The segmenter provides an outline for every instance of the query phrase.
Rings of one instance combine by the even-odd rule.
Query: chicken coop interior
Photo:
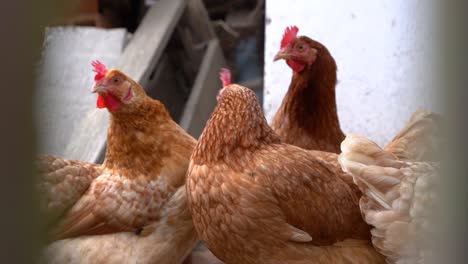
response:
[[[220,67],[231,68],[233,79],[254,89],[259,97],[263,98],[263,77],[264,1],[200,1],[196,0],[154,1],[80,1],[52,26],[46,29],[36,109],[37,119],[42,121],[38,124],[39,149],[43,152],[82,160],[95,161],[103,160],[107,114],[94,110],[92,96],[81,96],[84,87],[92,87],[92,80],[84,76],[91,60],[100,60],[110,68],[118,68],[130,73],[145,88],[149,95],[165,104],[173,119],[177,121],[194,136],[198,138],[215,104],[215,96],[221,85],[217,77]],[[75,75],[76,71],[83,72],[83,77]],[[75,118],[60,118],[70,114]],[[63,89],[65,82],[69,89]],[[70,140],[77,137],[81,140]]]
[[[42,28],[42,44],[34,73],[36,78],[32,110],[36,142],[34,163],[36,175],[35,186],[41,221],[40,246],[34,256],[35,263],[243,264],[372,263],[439,263],[437,256],[443,248],[435,238],[441,234],[443,220],[437,218],[441,209],[439,192],[442,185],[439,179],[445,133],[446,110],[438,98],[435,32],[435,4],[421,0],[350,1],[290,0],[73,0]]]

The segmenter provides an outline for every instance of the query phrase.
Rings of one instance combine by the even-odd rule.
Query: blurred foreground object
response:
[[[437,225],[437,214],[440,210],[440,162],[430,162],[434,160],[431,151],[442,151],[442,137],[439,117],[434,113],[418,110],[411,118],[407,124],[384,150],[373,142],[363,137],[352,135],[348,135],[341,145],[342,151],[340,155],[340,160],[343,170],[351,174],[364,195],[360,200],[360,205],[365,221],[374,227],[372,231],[372,241],[377,250],[386,256],[389,263],[434,263],[435,245],[434,239],[440,231],[440,223]]]

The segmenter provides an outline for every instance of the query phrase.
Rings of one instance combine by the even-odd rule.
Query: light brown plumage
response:
[[[309,151],[283,143],[267,124],[255,95],[250,89],[236,85],[226,86],[220,93],[217,106],[209,120],[192,155],[187,181],[190,207],[195,227],[200,237],[217,257],[227,263],[328,263],[351,262],[351,258],[356,263],[382,263],[382,258],[371,246],[368,226],[362,220],[358,204],[360,193],[352,183],[352,178],[342,172],[337,161],[337,154]]]
[[[442,125],[443,121],[441,117],[437,114],[423,109],[419,109],[414,112],[405,126],[397,134],[387,146],[385,146],[384,150],[393,154],[400,160],[419,161],[436,161],[440,159],[439,153],[444,143],[442,139],[443,137]]]
[[[343,169],[353,175],[355,181],[365,195],[360,199],[360,205],[365,221],[375,227],[372,231],[372,241],[374,245],[382,254],[386,255],[389,263],[407,264],[412,263],[430,263],[435,249],[434,236],[437,232],[434,215],[437,208],[438,194],[439,165],[435,162],[426,162],[418,160],[428,156],[433,146],[441,146],[433,142],[438,140],[434,131],[440,131],[435,122],[438,118],[432,113],[417,111],[407,124],[387,147],[385,151],[368,139],[354,135],[348,135],[341,147],[343,152],[340,156],[340,161]]]
[[[58,250],[49,251],[48,256],[52,259],[64,260],[75,255],[74,250],[81,250],[82,258],[88,258],[99,253],[98,249],[120,247],[132,242],[132,252],[123,252],[119,255],[110,256],[101,252],[101,258],[104,263],[127,263],[135,259],[140,263],[161,263],[167,259],[182,259],[196,245],[195,233],[188,212],[184,184],[190,156],[196,141],[172,120],[161,102],[151,99],[137,83],[117,70],[109,70],[97,83],[95,88],[110,113],[110,124],[108,130],[106,154],[103,165],[92,164],[48,158],[43,158],[42,166],[46,168],[48,182],[40,183],[39,189],[45,191],[49,207],[60,213],[64,211],[57,224],[53,226],[51,234],[53,240],[68,239],[56,242],[53,247]],[[156,259],[164,255],[173,256],[169,258]],[[70,164],[64,168],[73,172],[64,171],[63,164]],[[75,190],[67,190],[76,186],[80,187]],[[69,176],[56,177],[65,173]],[[138,254],[150,254],[145,256]],[[155,252],[161,250],[159,254]]]
[[[82,236],[70,239],[59,240],[54,242],[47,247],[42,257],[41,262],[51,264],[59,264],[66,263],[70,264],[91,263],[121,264],[132,263],[148,263],[167,264],[182,263],[183,259],[189,254],[193,246],[198,240],[188,208],[185,188],[180,188],[169,200],[166,206],[162,211],[160,220],[155,223],[153,232],[147,236],[138,236],[132,233],[124,232],[95,236]]]
[[[40,202],[41,210],[49,219],[48,220],[52,222],[56,220],[79,199],[88,188],[92,181],[102,173],[102,169],[100,165],[73,160],[67,160],[48,155],[42,155],[37,158],[36,163],[39,177],[37,188],[41,194],[41,198]]]

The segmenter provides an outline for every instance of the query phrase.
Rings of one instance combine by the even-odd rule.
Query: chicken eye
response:
[[[115,84],[119,83],[120,79],[116,77],[117,78],[115,78],[111,81]]]

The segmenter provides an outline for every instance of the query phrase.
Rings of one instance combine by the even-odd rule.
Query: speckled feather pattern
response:
[[[309,151],[293,146],[281,143],[278,137],[267,124],[255,95],[251,90],[237,85],[231,85],[226,87],[192,155],[187,181],[187,188],[190,206],[195,227],[200,237],[215,255],[226,263],[382,263],[382,257],[370,246],[369,226],[362,220],[358,204],[360,192],[353,186],[352,182],[341,179],[351,177],[336,175],[338,171],[344,174],[339,167],[336,154]],[[344,241],[351,241],[350,244],[338,244]],[[311,236],[313,241],[307,242]]]
[[[95,179],[88,190],[67,213],[57,227],[55,233],[58,238],[64,238],[82,235],[102,234],[123,231],[135,232],[152,222],[158,220],[160,211],[177,188],[183,185],[186,168],[179,162],[176,166],[170,163],[179,161],[177,156],[178,151],[183,151],[183,155],[187,158],[195,141],[186,134],[172,121],[161,103],[148,98],[140,103],[139,108],[142,114],[134,113],[112,113],[108,135],[106,157],[103,166],[103,174]],[[175,170],[165,170],[166,166],[175,168]],[[176,153],[174,158],[172,153]]]
[[[433,263],[435,245],[431,237],[435,237],[436,229],[434,214],[438,200],[437,190],[439,175],[439,164],[432,162],[399,161],[391,154],[384,151],[374,143],[362,137],[351,135],[342,143],[343,152],[340,158],[343,169],[352,174],[357,184],[365,194],[360,201],[360,205],[364,219],[375,228],[372,231],[372,242],[376,249],[387,257],[387,263],[407,264],[414,263]],[[414,153],[415,149],[411,149],[408,153]]]
[[[36,163],[39,177],[37,187],[38,192],[41,193],[40,201],[41,211],[46,214],[50,221],[54,221],[75,203],[89,187],[92,181],[102,173],[102,169],[101,165],[88,163],[74,160],[67,160],[48,155],[42,155],[37,158]]]
[[[116,264],[139,263],[166,264],[182,263],[184,259],[191,251],[198,239],[192,223],[191,215],[188,209],[185,186],[181,186],[169,200],[161,213],[161,219],[154,224],[155,231],[147,236],[143,237],[133,233],[125,232],[96,236],[83,236],[75,238],[55,241],[47,247],[42,256],[41,263],[54,264],[70,263],[68,264],[95,263]]]
[[[340,143],[344,139],[344,135],[340,127],[336,107],[335,88],[337,79],[336,74],[337,69],[335,61],[325,46],[317,42],[306,37],[302,36],[300,39],[309,43],[315,47],[319,47],[317,57],[314,63],[306,66],[302,72],[293,72],[292,78],[289,88],[281,105],[272,120],[271,126],[284,142],[306,149],[340,153]]]

